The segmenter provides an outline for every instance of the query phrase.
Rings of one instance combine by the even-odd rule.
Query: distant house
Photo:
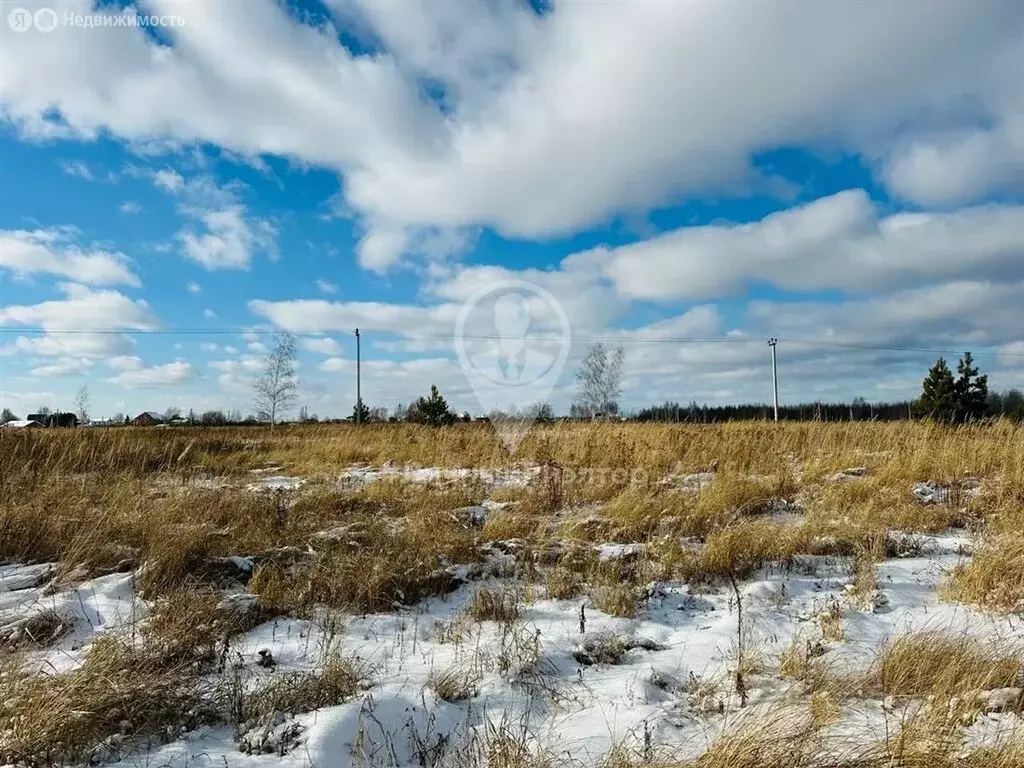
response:
[[[119,420],[107,419],[96,419],[79,425],[81,427],[99,428],[103,427],[118,426],[122,426],[125,422]]]
[[[59,427],[64,428],[74,428],[78,426],[78,419],[76,415],[72,413],[60,412],[54,412],[47,414],[28,414],[26,421],[33,421],[38,422],[41,426],[53,428]]]
[[[166,421],[163,415],[152,411],[147,411],[141,413],[134,418],[131,423],[136,426],[156,426],[164,424]]]
[[[36,428],[42,428],[43,425],[38,421],[29,419],[24,420],[12,420],[7,422],[2,425],[5,428],[23,429]]]

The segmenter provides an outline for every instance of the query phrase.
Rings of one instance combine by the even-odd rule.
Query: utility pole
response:
[[[355,333],[357,352],[357,391],[356,416],[355,421],[358,426],[361,422],[361,411],[362,407],[361,394],[361,350],[360,333],[357,327]]]
[[[776,351],[777,339],[773,337],[768,340],[768,344],[771,348],[773,380],[774,410],[774,419],[777,423],[779,419],[779,403],[778,388],[777,365]]]

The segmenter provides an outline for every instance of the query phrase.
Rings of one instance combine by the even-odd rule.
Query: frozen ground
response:
[[[202,729],[156,750],[130,756],[128,764],[182,766],[197,764],[339,766],[359,763],[356,746],[363,731],[363,761],[418,766],[423,743],[458,740],[486,721],[527,722],[542,749],[566,751],[589,765],[624,740],[641,741],[646,730],[657,745],[669,745],[678,753],[699,753],[726,724],[740,715],[739,700],[722,681],[736,655],[737,616],[731,591],[692,595],[684,583],[653,583],[649,605],[635,621],[610,617],[588,606],[584,634],[580,630],[580,602],[537,599],[523,606],[521,621],[511,628],[491,622],[459,624],[460,612],[477,588],[498,585],[492,580],[466,585],[446,599],[429,599],[411,610],[346,619],[333,643],[364,661],[368,686],[363,694],[346,704],[293,718],[301,730],[300,742],[284,756],[251,757],[240,753],[231,727]],[[814,636],[815,620],[831,602],[841,604],[846,639],[830,645],[830,661],[853,669],[868,665],[879,642],[900,633],[925,628],[961,629],[986,635],[1019,631],[962,607],[938,602],[935,590],[944,572],[962,560],[963,535],[932,537],[928,556],[887,561],[878,568],[885,603],[873,611],[858,610],[843,600],[849,568],[838,560],[808,557],[797,571],[765,573],[740,587],[749,636],[761,653],[781,653],[795,636]],[[133,596],[131,574],[114,574],[47,596],[47,566],[4,566],[0,571],[0,599],[6,628],[33,611],[54,610],[73,624],[73,630],[48,650],[29,653],[40,673],[69,670],[82,662],[92,639],[101,632],[131,632],[132,622],[145,620],[145,604]],[[328,643],[320,622],[280,619],[257,627],[232,643],[237,664],[260,680],[317,666]],[[630,638],[645,646],[626,651],[619,664],[586,664],[576,660],[573,652],[602,637]],[[473,679],[476,696],[454,704],[438,699],[429,686],[430,675],[456,668]],[[748,707],[780,696],[786,685],[768,675],[750,682]],[[278,666],[271,672],[257,666],[261,650],[269,650]],[[606,545],[604,556],[628,550]]]
[[[681,582],[652,582],[647,603],[635,619],[613,618],[594,608],[587,599],[550,600],[541,586],[514,581],[508,556],[495,549],[484,578],[461,586],[456,592],[387,614],[323,617],[315,621],[279,619],[260,625],[231,642],[231,673],[252,687],[321,664],[329,648],[358,657],[364,678],[359,695],[344,704],[293,717],[286,713],[263,729],[271,754],[247,755],[239,751],[238,734],[228,726],[201,728],[159,747],[134,746],[122,755],[126,764],[138,766],[276,766],[421,765],[430,756],[487,731],[486,725],[526,727],[533,749],[570,756],[579,764],[594,765],[617,744],[650,744],[680,757],[699,755],[728,724],[779,705],[790,685],[769,672],[749,675],[745,709],[730,681],[737,657],[738,621],[736,598],[730,587],[701,592]],[[930,628],[1023,640],[1021,627],[937,598],[942,576],[969,556],[972,540],[963,532],[921,537],[914,557],[888,560],[877,566],[879,593],[866,603],[850,599],[851,568],[847,558],[802,556],[794,567],[768,569],[740,585],[744,643],[765,658],[779,655],[795,641],[820,637],[819,618],[827,612],[840,617],[843,639],[823,642],[831,668],[844,672],[867,669],[880,643],[899,634]],[[117,633],[132,637],[147,619],[148,605],[135,595],[133,574],[115,574],[55,589],[56,565],[0,565],[0,643],[19,646],[19,627],[38,612],[51,611],[67,624],[54,644],[44,650],[25,650],[30,665],[42,675],[68,671],[81,664],[98,634]],[[518,592],[521,618],[509,623],[467,621],[465,610],[475,591],[484,587]],[[419,470],[354,468],[346,477],[359,484],[390,476],[425,479],[479,477],[482,470]],[[836,727],[874,739],[890,714],[880,702],[868,702]],[[983,743],[1016,724],[1014,715],[991,715],[980,719],[966,731],[970,743]],[[431,682],[444,672],[464,680],[472,696],[462,701],[442,701]],[[597,546],[601,560],[644,555],[640,545],[609,542]],[[301,480],[271,474],[252,484],[255,488],[296,489]],[[494,484],[528,482],[529,471],[507,471],[484,476]],[[617,663],[593,660],[593,648],[616,647]],[[271,670],[258,663],[269,654],[276,664]],[[489,505],[471,509],[483,520]]]
[[[526,486],[542,472],[541,467],[477,468],[445,468],[406,466],[388,463],[381,466],[359,465],[351,467],[344,471],[339,478],[339,483],[344,487],[361,487],[382,479],[394,479],[420,483],[424,483],[448,480],[452,481],[465,480],[478,481],[491,488],[507,486],[520,487]]]

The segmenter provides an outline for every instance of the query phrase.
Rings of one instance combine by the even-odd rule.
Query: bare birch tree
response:
[[[296,339],[291,333],[281,333],[275,338],[273,347],[266,357],[262,374],[255,384],[255,405],[259,419],[269,421],[272,429],[296,399],[297,381],[295,370],[296,364]]]
[[[611,348],[598,341],[589,347],[576,376],[578,384],[578,395],[574,411],[592,418],[600,414],[605,415],[618,412],[618,399],[621,393],[621,382],[624,351],[622,347]]]
[[[75,405],[77,417],[80,423],[84,424],[88,422],[89,418],[90,402],[88,387],[83,385],[78,391],[75,397]]]

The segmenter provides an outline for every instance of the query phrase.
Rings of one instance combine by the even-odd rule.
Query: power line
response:
[[[229,327],[225,328],[131,328],[125,327],[89,328],[54,328],[1,326],[0,334],[85,335],[117,335],[132,334],[156,336],[272,335],[283,331],[278,328]],[[763,344],[763,337],[717,337],[713,338],[669,336],[649,337],[638,335],[630,336],[587,335],[571,337],[572,342],[626,344]],[[890,344],[875,344],[789,337],[774,337],[778,341],[788,344],[840,349],[856,349],[870,351],[885,351],[956,356],[965,349],[959,349]],[[454,339],[454,334],[428,331],[407,331],[390,328],[360,327],[361,333],[399,336],[405,339]],[[1024,358],[1024,352],[983,349],[971,349],[973,355],[996,355],[1005,357]],[[315,338],[348,331],[340,328],[328,331],[290,331],[293,336]],[[471,340],[502,340],[498,334],[462,334],[461,338]],[[526,339],[543,342],[558,341],[557,337],[527,334]]]

